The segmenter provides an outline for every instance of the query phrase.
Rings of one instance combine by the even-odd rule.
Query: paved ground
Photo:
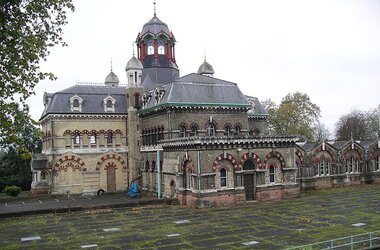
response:
[[[9,219],[0,219],[0,248],[7,249],[76,249],[87,248],[110,249],[265,249],[279,249],[337,238],[372,231],[380,230],[380,186],[368,185],[335,189],[327,191],[311,192],[300,198],[284,200],[275,202],[255,203],[242,206],[232,206],[198,209],[176,205],[172,206],[164,205],[157,205],[122,208],[85,210],[81,212],[32,216]],[[352,226],[357,223],[362,226]]]
[[[166,200],[158,199],[152,196],[144,195],[142,199],[131,198],[127,198],[124,193],[113,193],[115,194],[110,194],[98,196],[82,196],[78,195],[70,196],[43,196],[35,198],[33,197],[19,197],[15,199],[4,199],[4,196],[0,200],[0,218],[5,218],[29,215],[44,214],[53,213],[74,212],[82,211],[95,208],[97,209],[129,207],[133,207],[146,205],[169,204],[178,204],[178,201],[172,200]]]

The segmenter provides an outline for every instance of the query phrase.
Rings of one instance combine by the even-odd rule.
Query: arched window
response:
[[[73,107],[75,108],[79,108],[80,104],[79,100],[78,99],[74,99],[73,102]]]
[[[75,133],[73,137],[73,142],[75,145],[79,145],[80,143],[80,134],[79,133]]]
[[[96,144],[96,134],[94,133],[93,132],[90,136],[90,144]]]
[[[181,127],[180,125],[179,137],[186,137],[186,128],[183,124]]]
[[[108,109],[112,108],[113,106],[113,104],[111,100],[107,100],[107,101],[106,105]]]
[[[147,49],[147,54],[149,55],[153,55],[154,53],[154,46],[153,45],[149,45]]]
[[[198,130],[196,125],[192,125],[191,127],[190,136],[197,136],[198,134]]]
[[[237,135],[237,136],[241,134],[241,126],[240,125],[236,125],[235,128],[235,135]]]
[[[227,187],[227,173],[226,169],[222,168],[220,171],[220,183],[221,187]]]
[[[107,132],[107,143],[108,145],[112,145],[113,141],[113,134],[111,132]]]
[[[145,164],[145,171],[148,172],[149,170],[149,161],[147,160]]]
[[[158,54],[164,55],[165,53],[165,47],[162,45],[161,44],[158,48]]]
[[[269,168],[269,179],[270,183],[274,183],[275,181],[275,168],[272,164]]]
[[[139,93],[135,93],[134,96],[134,106],[135,108],[139,108],[140,106],[140,94]]]
[[[216,132],[215,134],[215,125],[212,123],[208,123],[207,127],[206,128],[206,135],[209,136],[215,136]]]
[[[226,125],[224,131],[224,136],[230,136],[231,134],[231,127],[228,125]]]

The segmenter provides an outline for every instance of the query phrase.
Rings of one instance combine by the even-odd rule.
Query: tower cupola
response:
[[[199,68],[197,73],[203,75],[211,77],[213,77],[213,75],[215,72],[213,68],[206,60],[206,58],[205,58],[203,63],[202,64]]]
[[[117,75],[112,71],[112,68],[111,71],[107,76],[105,80],[105,85],[108,86],[113,87],[117,87],[119,84],[119,79]]]
[[[139,59],[138,59],[133,55],[131,59],[128,62],[125,69],[127,74],[128,82],[128,86],[141,86],[141,82],[142,72],[143,66]]]
[[[156,14],[156,7],[154,1],[154,16],[148,22],[144,24],[142,29],[137,36],[136,40],[137,50],[137,57],[141,62],[143,66],[142,75],[142,84],[145,90],[152,90],[158,85],[166,84],[174,81],[179,78],[179,71],[175,57],[175,46],[176,40],[173,34],[169,29],[168,25],[158,18]]]

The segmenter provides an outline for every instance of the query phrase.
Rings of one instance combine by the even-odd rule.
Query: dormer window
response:
[[[76,111],[81,112],[82,110],[82,105],[83,99],[77,95],[76,95],[70,98],[70,104],[71,110],[72,112]]]
[[[116,100],[113,97],[109,96],[107,97],[103,100],[103,104],[105,112],[115,112],[115,104]]]
[[[149,102],[151,97],[149,94],[145,93],[143,93],[142,98],[142,100],[143,108],[147,108]]]
[[[164,90],[158,87],[154,90],[155,105],[161,104],[160,103],[160,102],[165,92]]]

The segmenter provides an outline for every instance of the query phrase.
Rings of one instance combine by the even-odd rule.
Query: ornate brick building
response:
[[[184,204],[237,203],[249,200],[267,200],[300,195],[302,188],[315,188],[364,182],[364,170],[375,178],[379,172],[379,159],[380,151],[378,142],[362,144],[353,141],[342,143],[298,143],[295,136],[273,137],[267,135],[266,126],[267,113],[257,98],[243,94],[236,83],[214,78],[214,68],[205,60],[197,72],[180,77],[175,55],[175,38],[166,24],[155,15],[152,19],[144,25],[136,40],[138,54],[129,60],[126,67],[128,85],[121,85],[117,76],[111,71],[102,85],[79,84],[57,92],[44,95],[45,109],[40,120],[44,133],[42,154],[35,156],[32,165],[33,178],[32,189],[34,193],[95,193],[99,190],[112,191],[124,191],[132,181],[138,181],[143,189],[165,197],[176,197]]]

